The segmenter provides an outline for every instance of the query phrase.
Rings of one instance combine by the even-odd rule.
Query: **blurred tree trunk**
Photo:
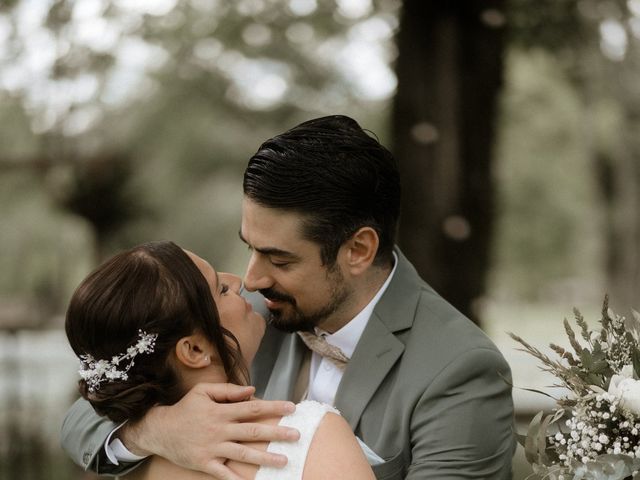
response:
[[[596,156],[596,174],[604,205],[604,223],[606,290],[610,297],[610,304],[615,312],[627,316],[630,308],[640,309],[639,292],[640,294],[640,140],[637,133],[640,128],[640,103],[637,98],[636,91],[638,59],[631,56],[640,54],[633,49],[623,64],[616,65],[616,80],[611,90],[621,108],[622,126],[619,133],[620,137],[613,148],[606,150],[599,150]]]
[[[434,0],[404,0],[397,42],[399,54],[396,66],[398,85],[393,117],[394,152],[400,163],[403,193],[399,238],[400,246],[425,280],[462,312],[477,322],[478,318],[473,308],[473,302],[484,294],[490,255],[494,214],[494,184],[491,170],[495,129],[494,124],[503,71],[504,0],[490,0],[471,2],[442,2]]]
[[[639,309],[638,294],[640,290],[640,217],[639,213],[640,199],[640,164],[636,159],[640,153],[640,145],[637,138],[628,138],[624,143],[631,149],[614,157],[602,152],[597,157],[597,176],[604,203],[604,215],[606,290],[610,297],[610,304],[615,312],[627,316],[630,308]],[[638,119],[628,119],[626,134],[630,136],[630,130],[636,131],[640,126]]]
[[[623,315],[627,315],[631,307],[640,311],[640,163],[640,139],[637,132],[640,128],[640,104],[637,98],[637,91],[635,87],[628,94],[634,98],[634,111],[627,111],[625,118],[625,144],[630,146],[623,159],[624,163],[618,174],[619,184],[619,211],[615,218],[619,235],[619,244],[609,244],[609,249],[620,249],[622,253],[618,255],[618,268],[610,275],[614,293],[613,301],[620,301],[613,306]],[[637,77],[637,69],[632,73],[633,77]]]

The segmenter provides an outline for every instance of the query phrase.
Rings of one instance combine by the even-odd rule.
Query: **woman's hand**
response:
[[[286,456],[263,452],[237,442],[272,441],[296,441],[299,437],[299,432],[292,428],[264,425],[255,421],[261,418],[288,415],[296,409],[292,402],[280,401],[250,400],[255,388],[226,384],[202,384],[195,385],[177,404],[170,406],[159,406],[152,408],[142,420],[133,424],[126,424],[117,434],[131,452],[140,455],[158,455],[185,468],[204,472],[219,480],[241,480],[225,464],[227,459],[257,465],[283,467],[287,462]]]

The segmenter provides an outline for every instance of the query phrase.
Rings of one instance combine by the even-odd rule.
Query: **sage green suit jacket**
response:
[[[394,277],[376,307],[349,362],[336,395],[335,404],[358,436],[386,462],[373,468],[378,479],[511,479],[511,460],[515,446],[513,431],[513,408],[510,385],[503,379],[510,379],[509,367],[501,354],[484,333],[443,299],[421,279],[406,258],[396,249],[399,261]],[[252,367],[252,382],[257,388],[257,396],[267,399],[291,399],[306,348],[298,336],[268,329]],[[62,445],[78,464],[102,473],[122,473],[122,467],[114,467],[104,457],[102,446],[113,424],[98,417],[85,400],[79,400],[68,412],[62,431]]]

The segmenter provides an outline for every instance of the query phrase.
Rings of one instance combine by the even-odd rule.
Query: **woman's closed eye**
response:
[[[221,283],[220,288],[220,293],[221,295],[225,295],[228,293],[229,289],[229,285],[225,283]]]

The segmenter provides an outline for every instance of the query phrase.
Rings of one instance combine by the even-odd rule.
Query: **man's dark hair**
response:
[[[361,227],[369,226],[377,232],[380,244],[375,260],[378,265],[391,261],[400,201],[400,184],[397,164],[392,154],[354,120],[346,116],[336,115],[307,121],[263,143],[250,160],[244,174],[243,189],[246,196],[261,206],[286,210],[302,214],[304,218],[304,237],[320,245],[322,260],[325,265],[332,266],[335,262],[339,248]]]

